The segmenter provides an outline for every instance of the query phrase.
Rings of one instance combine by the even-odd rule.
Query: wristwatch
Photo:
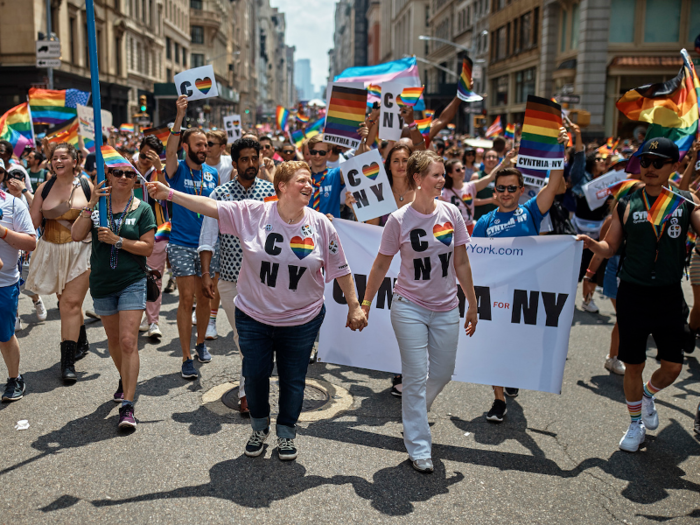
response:
[[[28,190],[29,189],[25,188],[23,189],[22,189],[21,193],[23,194],[28,192]]]
[[[119,237],[118,241],[115,243],[115,247],[118,249],[122,249],[123,243],[123,238]]]

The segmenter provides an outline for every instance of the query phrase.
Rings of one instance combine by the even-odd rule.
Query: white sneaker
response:
[[[604,367],[611,372],[615,374],[624,376],[625,372],[625,365],[616,357],[607,357],[605,363]]]
[[[22,328],[22,324],[20,319],[18,315],[16,318],[15,325],[15,331],[20,331]]]
[[[592,297],[587,301],[585,299],[582,303],[582,309],[587,312],[592,313],[598,313],[599,309],[595,303]]]
[[[624,451],[631,452],[636,452],[641,444],[645,441],[646,430],[643,421],[632,422],[619,444],[619,448]]]
[[[41,297],[34,303],[36,316],[38,321],[45,321],[47,317],[47,312]]]
[[[195,308],[192,313],[192,316],[191,321],[193,326],[195,326],[197,325],[197,321],[196,310]]]
[[[653,430],[658,429],[659,421],[658,414],[655,405],[654,397],[650,398],[646,396],[643,396],[642,403],[642,420],[646,429]]]
[[[155,322],[150,324],[147,335],[149,338],[152,337],[161,338],[163,334],[162,333],[159,328],[159,326],[157,322]]]
[[[148,332],[149,330],[149,325],[148,321],[147,316],[144,315],[140,324],[139,328],[139,332]]]
[[[210,320],[207,327],[205,338],[207,340],[213,340],[218,338],[218,334],[216,328],[216,320],[210,319]]]

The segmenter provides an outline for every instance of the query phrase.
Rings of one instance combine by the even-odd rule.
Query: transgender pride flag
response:
[[[339,75],[334,78],[334,82],[362,82],[365,88],[371,84],[378,85],[384,82],[397,82],[403,84],[407,87],[421,87],[422,83],[420,79],[416,58],[414,57],[407,57],[402,59],[372,66],[347,68]],[[375,102],[380,98],[370,93],[367,99],[367,104],[371,106]],[[425,109],[425,104],[422,98],[413,109],[417,111],[421,111]]]

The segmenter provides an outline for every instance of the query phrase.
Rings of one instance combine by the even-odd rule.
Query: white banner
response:
[[[560,393],[576,296],[577,282],[583,245],[571,236],[541,236],[497,239],[473,238],[467,246],[478,300],[479,320],[474,337],[468,338],[461,327],[454,380],[466,382]],[[400,354],[390,319],[393,283],[398,274],[401,259],[397,255],[373,303],[369,318],[369,326],[360,333],[345,329],[347,310],[341,290],[335,282],[327,284],[325,293],[327,313],[320,332],[319,361],[394,373],[401,373]],[[378,250],[383,229],[375,226],[336,219],[334,223],[353,274],[360,299],[364,295],[367,279]],[[460,290],[460,316],[464,316],[465,300]]]
[[[400,107],[396,101],[396,97],[400,95],[405,86],[402,82],[386,82],[381,84],[380,117],[378,132],[378,137],[383,140],[391,140],[398,141],[401,137],[403,126],[403,120],[399,115]]]
[[[224,116],[223,119],[225,129],[227,137],[227,144],[231,144],[237,140],[241,137],[241,120],[240,115],[235,114],[228,116]]]
[[[218,89],[212,64],[203,66],[184,71],[175,75],[174,80],[175,85],[178,95],[186,95],[189,101],[191,101],[218,96]]]
[[[613,170],[601,176],[582,186],[582,189],[590,209],[594,210],[602,206],[610,195],[609,188],[612,185],[628,177],[624,169],[617,171]]]
[[[397,209],[382,159],[377,149],[352,157],[339,165],[346,182],[346,191],[351,192],[356,200],[353,208],[358,221],[363,222],[391,213]]]

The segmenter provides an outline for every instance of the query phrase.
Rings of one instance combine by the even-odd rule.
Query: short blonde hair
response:
[[[444,165],[444,159],[434,151],[430,150],[417,150],[409,157],[407,165],[407,173],[408,179],[413,181],[415,180],[414,175],[418,174],[421,180],[426,175],[427,171],[432,163],[440,163]]]
[[[288,184],[298,170],[307,170],[311,175],[311,170],[308,164],[304,161],[288,161],[282,163],[277,166],[274,177],[274,188],[277,195],[280,196],[280,191],[279,187],[281,183]]]
[[[226,146],[227,142],[227,136],[224,130],[212,130],[205,133],[208,140],[213,138],[218,140],[221,145]]]
[[[322,134],[318,134],[308,139],[307,145],[310,151],[316,145],[324,142],[323,140],[323,136]],[[330,144],[328,144],[328,147],[330,151]]]

